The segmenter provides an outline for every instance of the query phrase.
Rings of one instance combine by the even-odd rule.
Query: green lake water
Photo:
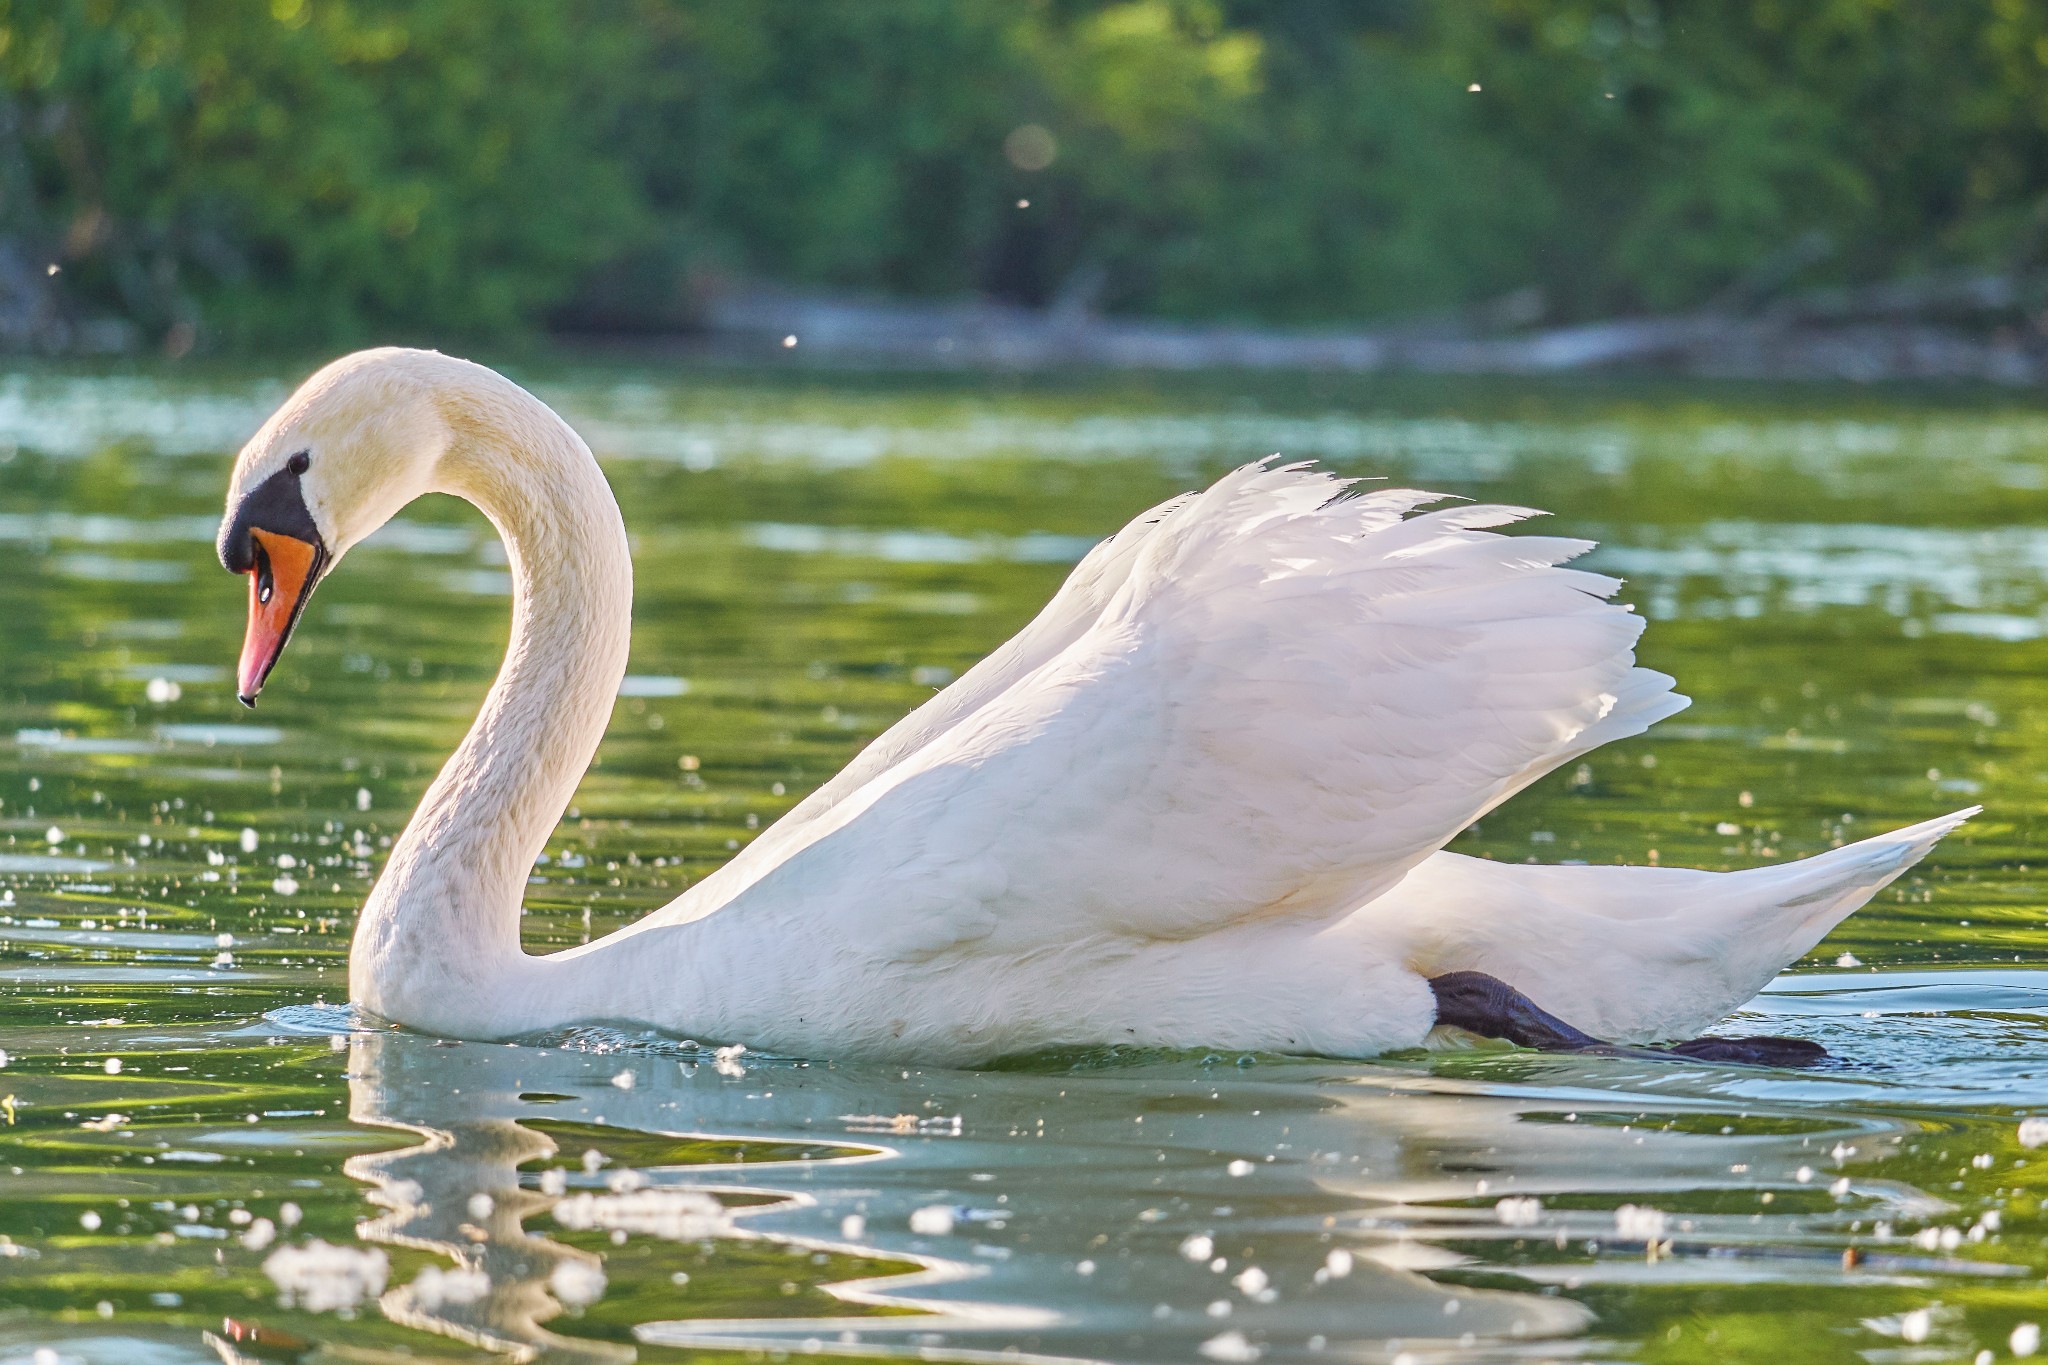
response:
[[[1028,381],[752,372],[561,362],[515,371],[586,433],[622,498],[640,583],[632,671],[600,758],[529,886],[528,946],[568,946],[632,920],[719,864],[884,727],[1025,622],[1091,543],[1158,499],[1268,452],[1557,513],[1545,528],[1590,537],[1651,623],[1640,654],[1696,699],[1683,716],[1542,782],[1454,845],[1498,858],[1748,867],[1981,802],[1988,810],[1782,979],[1735,1026],[1817,1038],[1839,1059],[1810,1074],[1481,1050],[1352,1062],[1206,1053],[1040,1056],[973,1073],[738,1055],[600,1029],[506,1046],[457,1045],[372,1026],[344,1006],[347,935],[388,843],[481,699],[508,630],[505,558],[480,516],[447,500],[415,505],[326,582],[254,715],[231,697],[246,589],[211,552],[229,456],[301,372],[26,370],[0,379],[0,1362],[765,1359],[810,1355],[977,1360],[1876,1362],[2008,1360],[2048,1318],[2048,1151],[2020,1121],[2048,1107],[2048,948],[2036,835],[2048,803],[2048,405],[2015,396],[1212,379]]]

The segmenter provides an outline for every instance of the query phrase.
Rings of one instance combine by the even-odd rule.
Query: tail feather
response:
[[[1402,926],[1412,943],[1411,961],[1425,976],[1470,969],[1496,975],[1579,1029],[1618,1041],[1637,1042],[1693,1036],[1750,1000],[1782,969],[1810,951],[1841,921],[1920,860],[1940,840],[1982,809],[1973,807],[1795,862],[1726,873],[1671,868],[1514,865],[1439,853],[1358,914],[1363,922]]]
[[[1817,930],[1809,941],[1795,951],[1794,958],[1805,953],[1842,919],[1923,858],[1939,840],[1982,811],[1982,806],[1973,806],[1954,813],[1889,832],[1789,864],[1728,874],[1731,885],[1770,880],[1774,906],[1787,910],[1802,909],[1801,923]]]

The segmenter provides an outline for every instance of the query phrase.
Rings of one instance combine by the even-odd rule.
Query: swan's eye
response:
[[[259,603],[268,604],[274,592],[274,576],[270,559],[262,544],[252,540],[254,559],[254,570],[256,577],[256,596]]]
[[[308,452],[302,451],[289,456],[286,467],[293,475],[303,475],[310,466],[310,456]]]

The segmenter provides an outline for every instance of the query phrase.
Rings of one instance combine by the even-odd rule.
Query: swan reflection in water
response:
[[[556,1198],[520,1184],[519,1168],[556,1154],[556,1142],[508,1117],[492,1116],[490,1103],[463,1103],[461,1091],[438,1090],[427,1078],[433,1069],[407,1065],[416,1058],[400,1039],[373,1035],[357,1039],[352,1048],[351,1116],[355,1121],[410,1132],[421,1141],[401,1150],[352,1158],[344,1167],[348,1174],[373,1186],[368,1198],[387,1212],[358,1226],[359,1235],[372,1242],[427,1251],[445,1257],[455,1276],[435,1267],[384,1294],[378,1306],[388,1319],[482,1347],[531,1356],[537,1349],[560,1361],[623,1362],[636,1358],[630,1347],[563,1337],[541,1326],[563,1310],[549,1285],[598,1287],[603,1283],[600,1257],[525,1229],[526,1222],[547,1212]]]
[[[1585,1122],[1564,1123],[1542,1092],[1341,1063],[1280,1062],[1246,1071],[1179,1060],[1085,1073],[924,1071],[756,1060],[713,1066],[708,1054],[632,1051],[623,1037],[588,1034],[564,1046],[448,1045],[410,1034],[357,1032],[351,1042],[351,1118],[415,1136],[414,1145],[348,1162],[384,1213],[359,1227],[366,1240],[442,1258],[382,1296],[388,1318],[474,1345],[546,1361],[626,1362],[640,1345],[1008,1359],[1386,1359],[1389,1350],[1458,1348],[1517,1358],[1543,1340],[1584,1334],[1593,1318],[1567,1288],[1622,1276],[1698,1282],[1703,1262],[1657,1265],[1639,1243],[1618,1265],[1586,1255],[1585,1240],[1615,1241],[1617,1203],[1791,1178],[1800,1139],[1778,1132],[1717,1133],[1729,1099],[1702,1089],[1691,1104],[1715,1122],[1668,1133],[1621,1126],[1644,1101],[1574,1089]],[[664,1238],[705,1255],[683,1285],[627,1259],[628,1242]],[[713,1134],[721,1144],[824,1152],[811,1159],[677,1164]],[[1900,1135],[1876,1120],[1819,1118],[1828,1144],[1845,1138],[1874,1158]],[[1857,1190],[1863,1213],[1908,1215],[1926,1196],[1874,1181]],[[1577,1211],[1541,1209],[1540,1226],[1516,1226],[1517,1200],[1569,1195]],[[797,1280],[839,1302],[822,1313],[790,1318]],[[619,1161],[603,1166],[580,1150],[588,1132],[615,1134]],[[1459,1270],[1523,1279],[1526,1291],[1457,1284]],[[1547,1077],[1568,1086],[1585,1062],[1546,1060]],[[549,1234],[598,1229],[581,1247]],[[1682,1111],[1690,1101],[1674,1092],[1656,1102]],[[1697,1237],[1725,1237],[1706,1214]],[[736,1300],[758,1316],[728,1317]]]

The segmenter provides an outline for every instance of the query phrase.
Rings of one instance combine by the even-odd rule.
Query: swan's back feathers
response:
[[[760,875],[781,885],[770,900],[850,925],[864,944],[892,955],[925,955],[963,946],[1025,953],[1095,935],[1185,939],[1255,919],[1333,920],[1383,890],[1500,799],[1604,736],[1631,732],[1683,704],[1663,676],[1632,668],[1641,619],[1609,601],[1616,580],[1562,566],[1588,543],[1546,536],[1503,537],[1489,529],[1529,516],[1523,509],[1468,506],[1417,513],[1438,496],[1399,488],[1345,497],[1346,483],[1299,467],[1243,468],[1166,513],[1133,547],[1128,569],[1090,621],[1046,632],[1069,637],[1038,659],[1021,657],[970,706],[813,819],[787,857]],[[1074,602],[1081,610],[1113,575],[1103,573]]]

